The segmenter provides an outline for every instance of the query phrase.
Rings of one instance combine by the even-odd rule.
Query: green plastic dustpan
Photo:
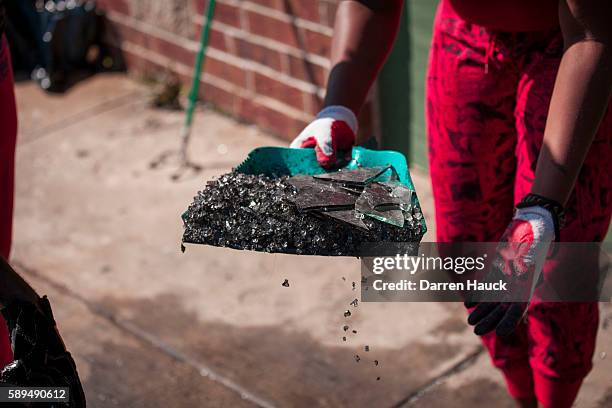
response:
[[[233,170],[247,174],[262,174],[272,178],[302,174],[314,175],[327,172],[317,162],[314,150],[309,148],[301,149],[278,147],[260,147],[251,151],[243,162]],[[352,169],[360,167],[382,167],[391,165],[397,173],[400,182],[415,192],[405,156],[401,153],[394,151],[383,151],[371,150],[360,147],[354,147],[352,151],[352,158],[344,168]],[[416,194],[413,194],[413,204],[420,209],[420,205]],[[421,221],[423,235],[427,231],[425,220]]]

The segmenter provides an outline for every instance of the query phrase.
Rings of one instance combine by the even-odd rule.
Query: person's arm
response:
[[[404,0],[344,0],[338,6],[332,42],[331,64],[323,110],[318,113],[316,117],[291,143],[292,148],[314,148],[320,165],[326,168],[332,168],[341,165],[350,157],[352,147],[355,143],[358,126],[357,116],[377,75],[391,50],[398,30]]]
[[[554,200],[564,206],[573,188],[577,177],[607,107],[612,89],[612,3],[608,0],[559,0],[559,18],[565,42],[565,51],[561,61],[549,109],[542,148],[538,160],[532,193]]]
[[[328,81],[325,106],[338,105],[349,107],[357,116],[365,100],[370,88],[390,52],[396,37],[400,22],[403,4],[403,0],[347,0],[340,3],[337,12],[332,42],[331,61],[331,69]]]
[[[513,219],[500,240],[493,270],[493,276],[505,276],[509,284],[519,288],[527,282],[532,286],[525,301],[509,301],[480,303],[470,314],[468,322],[475,327],[475,334],[482,335],[495,330],[498,336],[506,336],[513,332],[525,315],[534,287],[531,283],[538,281],[551,242],[559,238],[558,223],[559,205],[565,205],[606,110],[612,89],[612,58],[611,51],[612,31],[609,25],[612,20],[612,3],[608,0],[559,0],[559,18],[565,42],[565,49],[557,76],[548,114],[543,143],[537,164],[535,179],[530,194],[518,204]]]

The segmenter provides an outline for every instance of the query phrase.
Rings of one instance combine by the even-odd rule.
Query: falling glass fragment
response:
[[[289,287],[290,285],[288,279],[284,279],[284,282],[282,284],[283,287]]]
[[[344,331],[348,331],[349,327],[348,325],[344,325],[343,328]]]
[[[347,339],[344,335],[342,338],[343,341],[346,341]]]
[[[374,365],[377,366],[379,365],[379,361],[378,360],[374,360]]]
[[[354,357],[356,362],[359,362],[361,359],[359,355],[355,355],[355,357]]]
[[[365,351],[368,352],[370,351],[370,348],[367,344],[364,348]]]
[[[182,253],[185,253],[186,249],[185,245],[181,244],[181,248],[180,248]]]
[[[344,313],[344,317],[350,317],[351,315],[351,314],[350,310],[346,310]]]
[[[350,301],[350,305],[351,305],[355,307],[359,306],[358,305],[358,299],[355,298],[351,303]]]

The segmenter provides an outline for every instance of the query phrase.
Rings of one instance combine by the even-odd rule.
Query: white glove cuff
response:
[[[358,130],[358,120],[353,111],[344,106],[338,105],[334,105],[326,107],[317,114],[316,119],[327,118],[344,121],[350,127],[352,131],[356,134]]]

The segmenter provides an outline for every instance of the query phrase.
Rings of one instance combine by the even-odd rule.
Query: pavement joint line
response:
[[[96,116],[100,114],[106,113],[129,104],[135,96],[141,95],[143,91],[132,91],[119,97],[108,100],[55,122],[29,132],[25,132],[21,135],[31,137],[18,144],[18,146],[25,146],[37,141],[45,137]]]
[[[261,408],[275,408],[274,404],[256,395],[232,380],[216,372],[209,367],[196,361],[192,358],[176,349],[154,335],[146,331],[131,323],[120,320],[111,312],[98,303],[89,300],[82,296],[63,284],[45,276],[34,268],[27,266],[19,260],[12,260],[12,264],[25,274],[44,282],[59,292],[78,301],[88,308],[94,314],[103,318],[122,331],[126,332],[138,340],[152,346],[176,361],[187,365],[196,370],[201,376],[219,384],[239,395],[243,399]]]
[[[436,387],[442,384],[452,376],[465,370],[474,364],[478,358],[484,351],[483,345],[478,345],[466,356],[449,368],[423,385],[395,404],[390,407],[393,408],[405,408],[413,406],[426,394],[433,390]]]

